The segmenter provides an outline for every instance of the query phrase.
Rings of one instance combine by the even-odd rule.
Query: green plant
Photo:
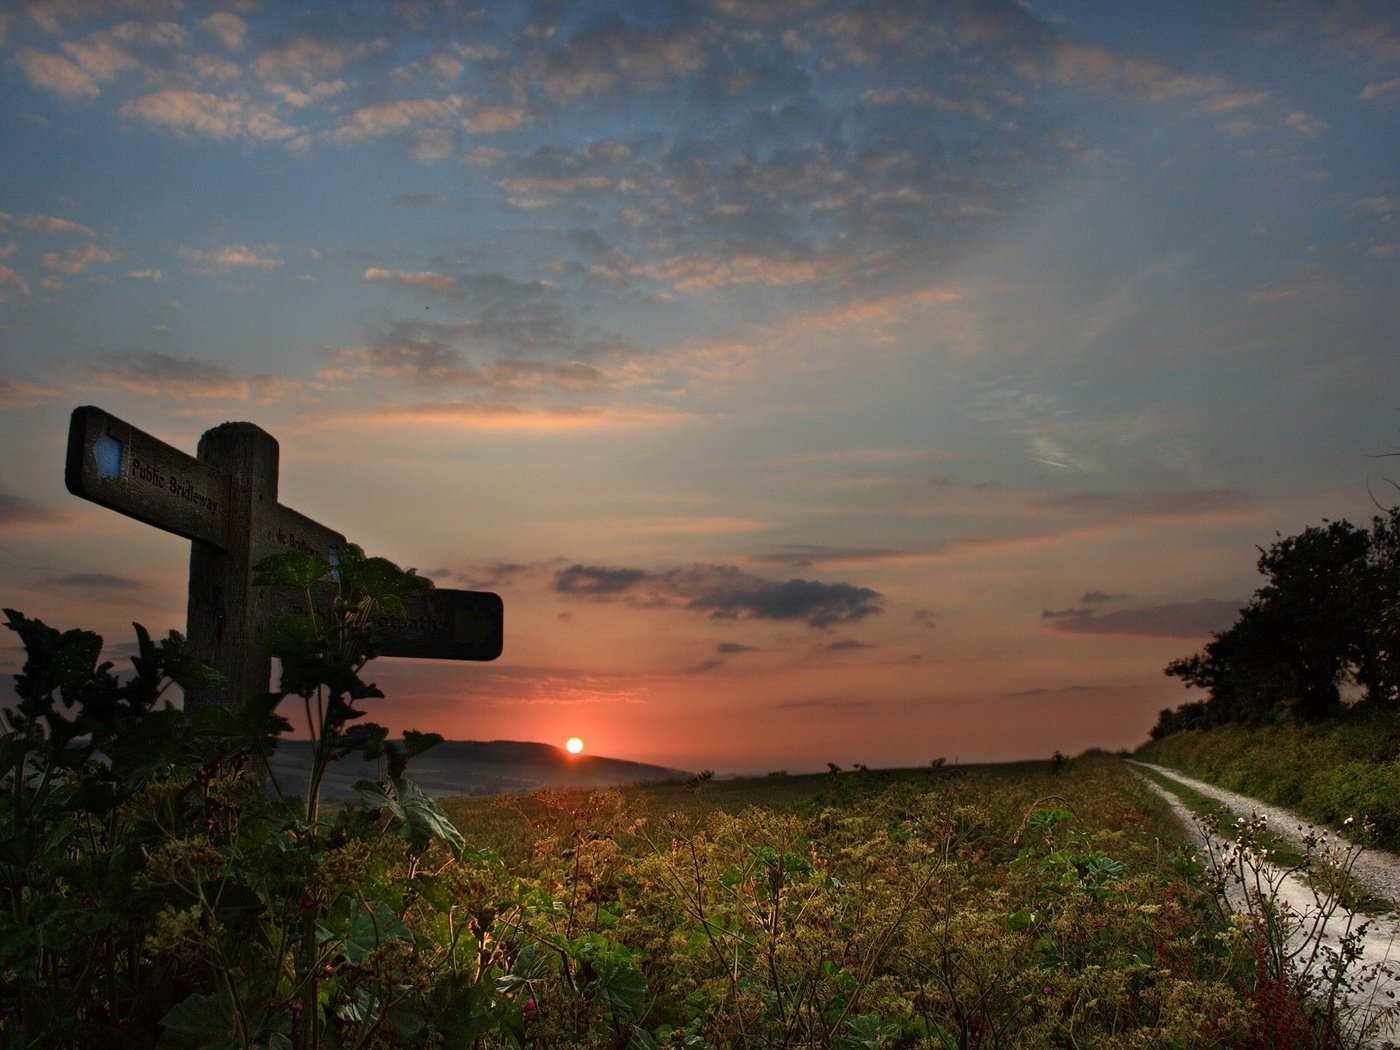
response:
[[[28,656],[0,742],[0,904],[0,1039],[14,1046],[159,1046],[168,1050],[411,1046],[451,1031],[511,1031],[512,1005],[494,986],[508,966],[487,925],[458,918],[495,895],[466,872],[492,866],[489,855],[465,851],[463,838],[438,805],[405,777],[407,761],[439,738],[409,732],[400,746],[379,726],[349,724],[363,715],[356,703],[382,694],[359,675],[375,652],[372,617],[424,583],[411,573],[348,548],[328,607],[285,619],[271,634],[282,668],[281,688],[234,711],[208,707],[189,719],[162,699],[170,684],[208,685],[211,677],[175,633],[155,644],[140,626],[133,676],[122,681],[100,657],[102,638],[85,631],[60,632],[10,611],[8,626],[22,637]],[[276,709],[290,696],[301,697],[314,736],[313,761],[304,800],[281,789],[268,796],[254,759],[267,757],[289,725]],[[354,749],[387,760],[387,778],[357,785],[364,805],[322,814],[318,793],[328,763]],[[283,555],[260,564],[258,583],[314,587],[333,567],[313,556]],[[444,891],[471,885],[475,896]]]
[[[1379,978],[1394,979],[1397,972],[1386,962],[1365,963],[1362,948],[1368,927],[1350,902],[1355,886],[1352,872],[1364,848],[1314,828],[1307,829],[1301,853],[1276,851],[1266,816],[1238,817],[1224,834],[1217,815],[1197,818],[1205,839],[1206,868],[1212,878],[1218,905],[1235,928],[1246,936],[1254,962],[1252,997],[1265,1029],[1275,1041],[1259,1043],[1262,1047],[1304,1032],[1313,1044],[1326,1047],[1366,1046],[1391,1028],[1400,1014],[1394,1005],[1376,1009],[1356,996]]]

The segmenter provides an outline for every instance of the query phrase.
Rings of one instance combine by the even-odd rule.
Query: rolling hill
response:
[[[690,778],[693,774],[681,770],[597,756],[571,755],[552,745],[534,742],[497,740],[493,741],[445,741],[413,759],[407,776],[426,792],[436,796],[481,795],[531,791],[546,786],[591,787]],[[311,760],[310,742],[283,740],[274,754],[271,768],[286,793],[297,794],[305,791]],[[353,784],[362,779],[376,780],[383,775],[382,765],[353,755],[334,764],[326,775],[321,798],[332,802],[354,797]]]

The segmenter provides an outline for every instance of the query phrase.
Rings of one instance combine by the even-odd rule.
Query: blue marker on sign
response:
[[[105,481],[120,479],[122,471],[123,443],[104,430],[103,434],[92,444],[92,453],[96,464],[99,480]]]

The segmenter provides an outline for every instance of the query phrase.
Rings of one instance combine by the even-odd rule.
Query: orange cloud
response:
[[[551,406],[528,408],[511,405],[483,403],[422,403],[409,405],[388,406],[350,414],[320,418],[307,424],[308,430],[348,426],[397,427],[441,427],[512,433],[555,433],[578,430],[619,430],[667,425],[687,421],[694,417],[680,411],[665,409],[586,406]]]

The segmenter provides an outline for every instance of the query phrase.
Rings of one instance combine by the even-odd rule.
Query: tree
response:
[[[1349,676],[1365,688],[1368,701],[1393,703],[1397,690],[1392,658],[1400,617],[1396,597],[1400,573],[1400,516],[1393,510],[1388,520],[1377,518],[1370,533],[1341,520],[1311,527],[1261,550],[1257,566],[1265,580],[1232,627],[1216,634],[1200,653],[1171,662],[1164,672],[1208,693],[1203,707],[1179,714],[1164,712],[1154,738],[1190,725],[1261,722],[1285,712],[1308,722],[1333,717],[1342,707],[1341,685]]]
[[[1269,581],[1257,591],[1253,604],[1269,622],[1268,629],[1280,667],[1292,678],[1294,711],[1303,720],[1316,721],[1335,713],[1341,704],[1339,685],[1350,666],[1365,666],[1369,623],[1366,588],[1357,586],[1359,575],[1365,575],[1371,534],[1340,520],[1281,540],[1261,554],[1257,567]]]

